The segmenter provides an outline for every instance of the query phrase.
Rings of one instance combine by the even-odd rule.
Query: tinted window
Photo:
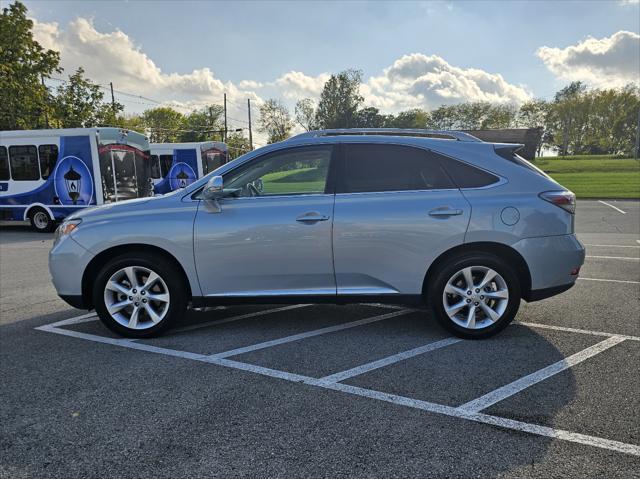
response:
[[[173,155],[171,154],[164,154],[159,156],[162,175],[162,177],[165,177],[168,173],[171,168],[173,161]]]
[[[150,158],[151,172],[150,174],[151,178],[158,179],[162,177],[160,166],[160,161],[158,155],[151,155]]]
[[[238,189],[237,196],[264,196],[321,193],[325,191],[328,171],[331,158],[332,146],[318,146],[316,147],[308,147],[294,148],[268,154],[255,160],[239,171],[234,171],[225,176],[225,189]]]
[[[441,163],[449,175],[459,188],[474,188],[487,186],[497,182],[499,178],[492,174],[462,162],[446,157],[438,155],[441,159]]]
[[[43,179],[47,179],[52,173],[57,161],[58,157],[58,149],[57,145],[41,145],[38,147],[40,166],[41,175]]]
[[[416,148],[394,145],[372,144],[346,145],[346,154],[342,179],[342,192],[366,192],[389,191],[423,190],[453,188],[454,186],[441,168],[437,159],[434,159],[430,153]]]
[[[223,153],[221,151],[213,150],[202,151],[202,158],[203,172],[205,175],[212,171],[216,169],[224,163]]]
[[[6,147],[0,145],[0,180],[10,180],[10,173]]]
[[[40,180],[40,175],[38,161],[37,150],[35,146],[9,146],[9,153],[12,176],[13,180]]]

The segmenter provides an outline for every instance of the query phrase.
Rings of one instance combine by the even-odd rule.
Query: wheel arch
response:
[[[157,246],[145,244],[126,244],[112,247],[104,250],[97,254],[89,263],[85,269],[82,279],[82,296],[84,304],[90,309],[93,308],[93,296],[92,292],[95,279],[100,270],[111,258],[125,253],[132,254],[143,252],[144,253],[151,253],[163,257],[174,265],[180,273],[187,290],[188,300],[192,299],[192,294],[191,285],[184,269],[178,260],[169,252],[164,249]]]
[[[23,220],[27,222],[30,218],[30,212],[34,210],[36,208],[40,208],[46,211],[52,221],[55,221],[55,217],[51,209],[47,206],[41,203],[32,203],[26,207],[24,212],[23,215]]]
[[[428,269],[423,280],[422,290],[424,296],[427,292],[430,280],[436,270],[451,259],[462,254],[473,253],[487,253],[492,254],[506,260],[509,264],[514,266],[517,275],[520,282],[522,298],[526,299],[530,296],[531,288],[531,274],[528,266],[524,258],[513,248],[502,243],[488,242],[473,242],[459,245],[448,250],[439,255],[431,264]]]

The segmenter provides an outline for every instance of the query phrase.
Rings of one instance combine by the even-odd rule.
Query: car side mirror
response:
[[[201,197],[206,200],[220,199],[223,195],[223,178],[220,176],[214,176],[209,179],[202,192]]]

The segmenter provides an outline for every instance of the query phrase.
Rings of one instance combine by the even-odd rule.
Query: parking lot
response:
[[[640,203],[636,201],[579,201],[575,227],[588,252],[578,285],[558,297],[521,306],[517,322],[492,339],[467,342],[446,334],[425,311],[374,304],[352,306],[310,305],[223,307],[190,312],[183,324],[158,339],[128,340],[111,335],[92,314],[72,309],[56,297],[45,262],[52,236],[32,233],[22,226],[2,226],[0,249],[0,347],[2,395],[0,402],[0,477],[608,477],[640,477]]]

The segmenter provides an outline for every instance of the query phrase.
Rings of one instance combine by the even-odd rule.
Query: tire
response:
[[[160,255],[141,252],[136,254],[129,253],[118,256],[109,261],[98,273],[93,289],[93,304],[102,323],[113,332],[126,337],[135,338],[147,338],[157,336],[181,319],[187,309],[188,299],[187,287],[184,282],[182,272],[170,261]],[[131,275],[137,283],[136,287],[131,286]],[[146,285],[150,278],[156,278],[152,274],[158,277]],[[134,319],[134,313],[137,309],[137,314]]]
[[[47,233],[53,231],[55,227],[55,221],[51,219],[48,213],[45,209],[38,207],[33,207],[29,212],[29,218],[31,225],[32,229],[38,232],[43,233]]]
[[[429,283],[427,293],[427,302],[432,312],[441,325],[456,336],[466,339],[480,339],[492,336],[503,330],[515,317],[519,308],[521,296],[521,288],[518,276],[512,267],[503,260],[492,254],[479,252],[475,253],[467,253],[450,261],[438,269]],[[467,288],[469,273],[471,274],[471,280],[475,287]],[[498,274],[483,285],[486,276],[491,277],[494,272]],[[508,292],[508,298],[504,297]]]

